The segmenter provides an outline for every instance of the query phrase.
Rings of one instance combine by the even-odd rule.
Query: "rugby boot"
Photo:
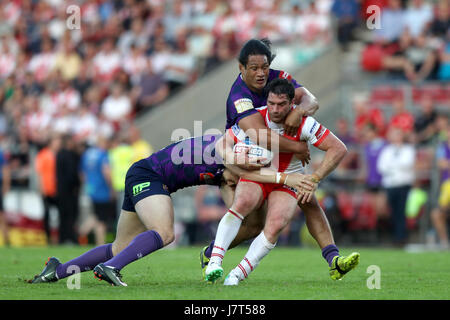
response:
[[[62,263],[55,257],[49,257],[42,272],[38,275],[37,274],[31,282],[32,283],[45,283],[54,282],[58,281],[58,279],[56,273],[56,267]]]
[[[205,254],[206,251],[209,246],[206,246],[201,250],[200,255],[200,261],[202,272],[202,278],[205,279],[206,274],[205,276],[206,269],[210,260]]]
[[[100,280],[104,280],[111,284],[113,286],[127,286],[127,284],[122,281],[122,276],[119,271],[119,270],[115,268],[110,266],[106,266],[102,263],[96,266],[93,270],[94,274],[94,277]]]
[[[332,280],[341,280],[344,276],[346,274],[357,266],[359,262],[360,256],[359,252],[354,252],[347,256],[335,256],[332,261],[332,263],[329,269],[330,276]]]
[[[205,271],[205,279],[206,281],[214,283],[214,282],[222,277],[223,273],[223,268],[217,263],[209,263]]]

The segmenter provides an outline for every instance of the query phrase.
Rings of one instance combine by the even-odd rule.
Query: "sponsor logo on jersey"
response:
[[[295,193],[298,193],[298,190],[295,188],[291,187],[287,185],[283,185],[283,188],[287,189]]]
[[[144,188],[149,187],[151,183],[149,182],[146,182],[138,184],[134,186],[133,187],[133,196],[135,196],[143,192],[148,190],[149,189],[144,190]]]
[[[319,122],[315,121],[312,127],[313,128],[311,128],[309,133],[312,134],[318,123]]]
[[[241,113],[254,108],[253,104],[251,99],[247,98],[243,98],[235,101],[234,100],[235,107],[238,113]]]
[[[319,139],[323,136],[327,129],[321,125],[320,126],[315,135],[318,140],[321,140]]]

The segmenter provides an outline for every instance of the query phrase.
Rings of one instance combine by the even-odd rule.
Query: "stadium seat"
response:
[[[404,93],[402,88],[394,87],[386,85],[378,86],[376,86],[372,88],[370,97],[370,101],[378,105],[391,105],[394,100],[395,99],[400,97],[402,98],[404,97]]]

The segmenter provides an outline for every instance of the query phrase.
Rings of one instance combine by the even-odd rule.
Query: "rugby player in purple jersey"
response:
[[[227,116],[226,129],[230,128],[236,124],[249,136],[250,140],[273,151],[286,152],[293,152],[306,166],[310,159],[307,143],[280,136],[271,130],[267,129],[263,118],[256,108],[267,105],[267,88],[270,81],[277,78],[283,78],[289,80],[294,86],[295,90],[294,103],[298,106],[286,116],[284,124],[284,132],[289,136],[294,136],[298,129],[304,116],[311,116],[320,108],[317,100],[306,88],[301,85],[288,73],[284,71],[271,69],[270,65],[275,57],[271,50],[271,42],[267,39],[251,39],[244,44],[238,56],[239,68],[240,73],[231,88],[226,104],[226,112]],[[331,229],[327,218],[320,206],[312,205],[318,202],[314,196],[313,199],[302,207],[308,229],[310,233],[317,242],[322,251],[322,255],[330,267],[330,275],[332,279],[340,279],[346,273],[339,271],[339,265],[344,262],[346,257],[341,257],[338,248],[335,244]],[[200,262],[204,278],[214,245],[214,240],[208,246],[204,247],[200,254]],[[241,229],[233,241],[233,246],[257,236],[263,228],[258,231],[246,234],[244,229]],[[247,224],[264,226],[265,215],[246,216]],[[332,275],[336,269],[340,272],[338,278]],[[243,189],[243,195],[252,193]]]
[[[233,198],[233,187],[237,182],[239,177],[243,177],[257,181],[272,183],[277,181],[276,172],[261,175],[256,171],[250,171],[246,169],[260,169],[261,165],[242,160],[224,162],[222,157],[226,153],[233,153],[232,149],[224,149],[229,145],[220,142],[224,140],[223,135],[206,135],[185,139],[174,143],[144,159],[133,164],[129,169],[126,176],[124,201],[118,223],[116,237],[114,242],[93,248],[80,256],[65,263],[61,263],[56,257],[49,258],[42,272],[34,277],[31,283],[40,283],[53,282],[69,276],[74,273],[93,270],[95,277],[116,286],[128,286],[122,280],[121,270],[127,265],[171,243],[174,239],[174,215],[170,194],[182,188],[204,184],[220,185],[225,202],[229,205]],[[310,190],[314,186],[300,174],[291,174],[284,182],[294,188],[306,190]],[[221,151],[216,153],[216,146]]]

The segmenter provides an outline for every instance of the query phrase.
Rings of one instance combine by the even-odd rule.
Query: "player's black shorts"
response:
[[[149,167],[147,159],[143,159],[138,161],[131,166],[127,172],[125,182],[125,193],[122,208],[123,210],[135,212],[135,206],[138,201],[150,196],[160,194],[170,196],[167,186],[163,184],[162,180],[159,174]]]

